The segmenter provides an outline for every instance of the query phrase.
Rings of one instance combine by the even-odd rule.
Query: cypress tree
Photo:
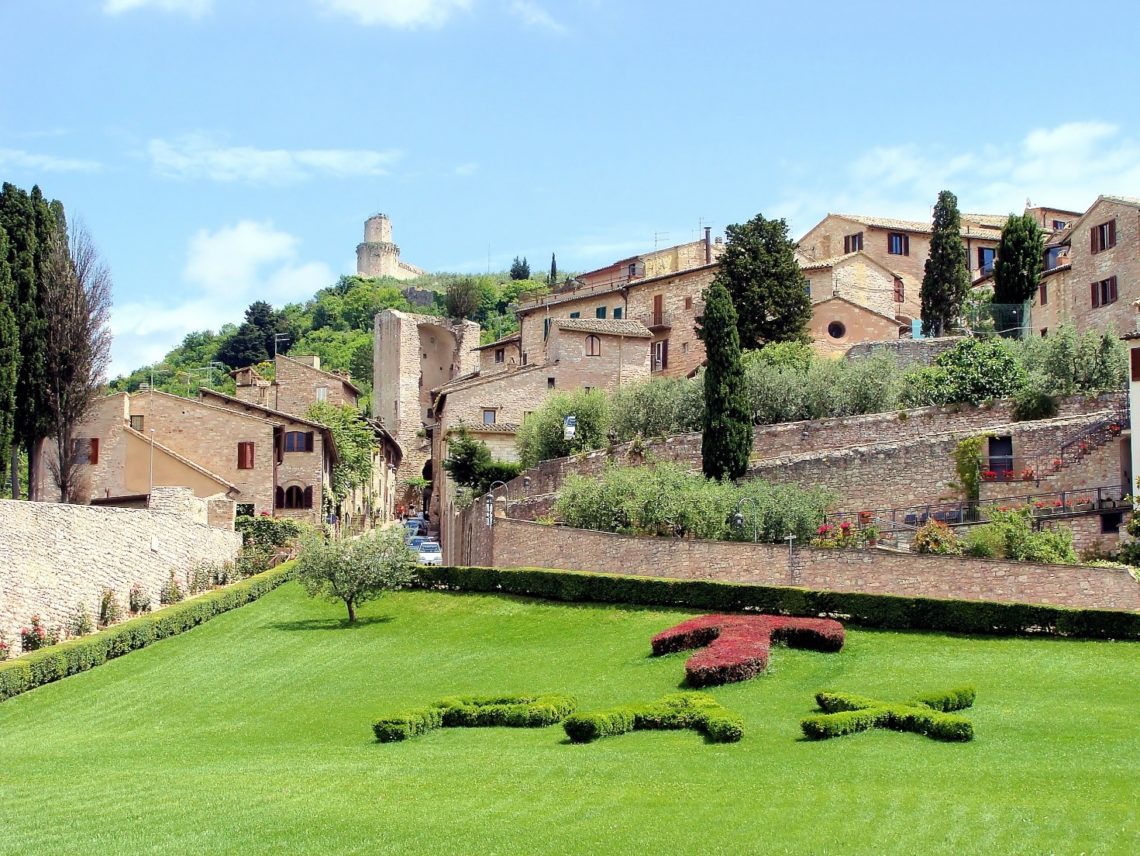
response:
[[[1043,265],[1045,235],[1031,214],[1015,215],[1011,214],[1003,227],[994,265],[994,304],[1019,304],[1032,298],[1036,294]]]
[[[923,334],[941,336],[959,316],[970,286],[965,247],[961,237],[961,226],[956,196],[951,191],[941,191],[935,207],[929,257],[926,261],[920,295]]]
[[[707,366],[704,377],[705,416],[702,443],[703,473],[712,479],[738,478],[746,472],[752,444],[752,433],[737,323],[737,315],[730,294],[722,283],[715,279],[704,293],[705,307],[700,323],[700,335],[706,346]]]
[[[555,254],[552,253],[550,272],[549,277],[549,284],[552,288],[556,285],[557,275],[557,269],[556,265]]]
[[[6,232],[0,227],[0,481],[5,477],[14,434],[16,381],[19,361],[19,336],[11,306],[14,294],[14,286],[8,262],[8,242]]]

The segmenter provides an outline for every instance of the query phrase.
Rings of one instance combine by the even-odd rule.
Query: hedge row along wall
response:
[[[74,639],[21,656],[14,660],[0,663],[0,702],[37,687],[92,668],[112,659],[191,629],[222,613],[255,601],[290,578],[293,571],[293,563],[289,562],[229,586],[113,626],[103,631]]]
[[[418,569],[416,586],[461,591],[496,592],[565,601],[584,601],[680,607],[706,611],[749,611],[798,616],[827,616],[865,627],[1004,635],[1041,634],[1100,639],[1140,640],[1140,613],[1123,611],[897,596],[891,595],[811,590],[800,588],[624,576],[533,568],[509,569],[458,567],[427,567]]]

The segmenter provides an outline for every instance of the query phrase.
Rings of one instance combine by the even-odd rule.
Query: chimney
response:
[[[711,233],[711,227],[707,226],[704,229],[705,261],[705,264],[710,264],[712,260]]]

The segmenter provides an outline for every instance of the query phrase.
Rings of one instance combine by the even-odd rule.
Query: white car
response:
[[[442,552],[440,544],[436,541],[424,540],[418,547],[418,555],[420,564],[425,565],[442,565]]]

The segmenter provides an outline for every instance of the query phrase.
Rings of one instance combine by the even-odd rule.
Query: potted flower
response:
[[[862,530],[864,539],[867,546],[873,547],[877,545],[881,533],[879,527],[873,524],[867,526]]]
[[[1074,499],[1072,505],[1074,511],[1089,511],[1093,510],[1093,502],[1091,496],[1081,496]]]
[[[866,525],[871,523],[873,519],[873,512],[865,510],[859,512],[858,516],[860,524]]]
[[[1057,472],[1061,470],[1064,464],[1062,458],[1055,458],[1052,462],[1052,467],[1054,472]]]
[[[981,472],[981,476],[984,481],[995,481],[997,477],[996,471],[987,469]]]
[[[1021,473],[1021,479],[1024,481],[1031,481],[1035,480],[1035,470],[1031,467],[1025,467]]]
[[[1115,436],[1120,434],[1122,430],[1121,425],[1114,422],[1109,424],[1108,428],[1110,435]]]

